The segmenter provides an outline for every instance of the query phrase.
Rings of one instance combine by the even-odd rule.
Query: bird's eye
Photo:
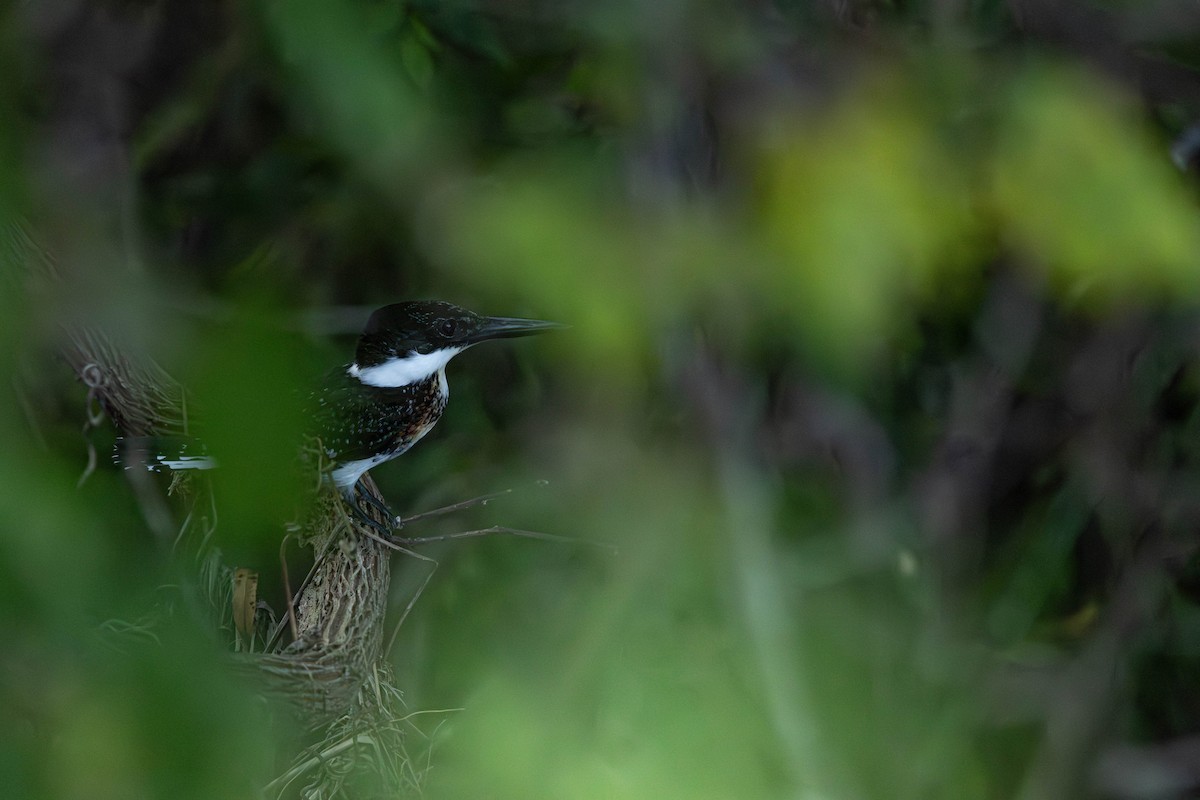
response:
[[[454,336],[457,331],[457,322],[454,320],[444,320],[439,327],[439,331],[443,336],[450,337]]]

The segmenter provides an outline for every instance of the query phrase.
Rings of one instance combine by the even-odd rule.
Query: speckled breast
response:
[[[437,380],[430,380],[428,389],[418,401],[412,411],[411,422],[401,426],[397,432],[399,437],[398,442],[402,448],[406,449],[426,434],[438,422],[446,407],[448,397],[440,391]]]
[[[439,373],[413,384],[395,388],[375,387],[363,384],[343,372],[333,376],[313,398],[314,434],[319,438],[327,458],[345,464],[358,461],[363,470],[388,460],[403,452],[431,429],[443,413],[448,395],[444,379]],[[358,477],[352,468],[345,475]]]
[[[436,375],[419,384],[401,389],[379,389],[379,418],[388,422],[384,424],[390,431],[381,431],[390,441],[386,447],[394,452],[403,452],[432,429],[444,412],[447,402],[447,396],[443,389],[444,385]]]

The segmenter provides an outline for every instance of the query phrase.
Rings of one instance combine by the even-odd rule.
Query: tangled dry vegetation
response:
[[[215,630],[224,632],[231,646],[230,669],[243,674],[290,732],[285,739],[298,745],[282,762],[287,766],[264,788],[268,796],[288,796],[301,786],[304,798],[336,797],[365,781],[385,795],[418,788],[422,770],[407,757],[405,739],[415,730],[384,650],[392,556],[397,550],[422,559],[411,550],[379,538],[364,522],[350,517],[336,496],[317,485],[309,509],[289,531],[280,530],[282,571],[288,570],[283,552],[290,540],[312,552],[313,565],[278,618],[257,601],[253,588],[258,575],[224,563],[212,540],[217,515],[203,481],[180,472],[169,487],[184,522],[175,527],[154,483],[138,469],[127,471],[148,517],[176,541],[176,549],[195,566],[195,593],[204,600],[204,613]],[[87,427],[112,423],[124,436],[168,436],[188,433],[186,390],[154,362],[123,351],[100,329],[67,327],[61,334],[61,354],[87,389]],[[9,248],[26,266],[30,282],[52,283],[62,280],[53,257],[37,244],[33,234],[23,225],[13,225],[5,233]],[[87,470],[94,469],[99,455],[92,449]],[[382,503],[377,487],[368,477],[365,484]],[[138,626],[118,625],[125,633]],[[383,522],[377,509],[368,511]]]

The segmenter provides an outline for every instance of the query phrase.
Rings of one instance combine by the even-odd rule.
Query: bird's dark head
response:
[[[449,303],[438,301],[411,301],[384,306],[372,314],[358,342],[355,362],[349,369],[350,374],[371,385],[398,387],[427,378],[441,370],[450,359],[466,348],[489,339],[530,335],[563,326],[555,323],[526,319],[482,316]]]

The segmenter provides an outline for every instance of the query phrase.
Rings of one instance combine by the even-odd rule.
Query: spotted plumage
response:
[[[446,407],[449,392],[444,368],[455,355],[484,340],[528,335],[562,326],[552,323],[518,318],[484,317],[442,301],[420,301],[388,305],[373,313],[358,341],[354,361],[330,373],[320,387],[310,395],[311,434],[318,439],[329,466],[327,476],[357,512],[361,477],[369,470],[404,453],[435,425]],[[172,447],[172,454],[163,454],[160,440],[127,440],[117,453],[140,452],[139,462],[151,469],[193,469],[215,467],[216,461],[197,444],[188,453]]]
[[[431,429],[441,417],[448,401],[448,390],[443,369],[436,374],[397,388],[376,387],[363,383],[342,369],[330,374],[322,388],[313,394],[312,401],[315,429],[325,456],[333,466],[329,476],[342,492],[348,492],[367,470],[405,452]]]

